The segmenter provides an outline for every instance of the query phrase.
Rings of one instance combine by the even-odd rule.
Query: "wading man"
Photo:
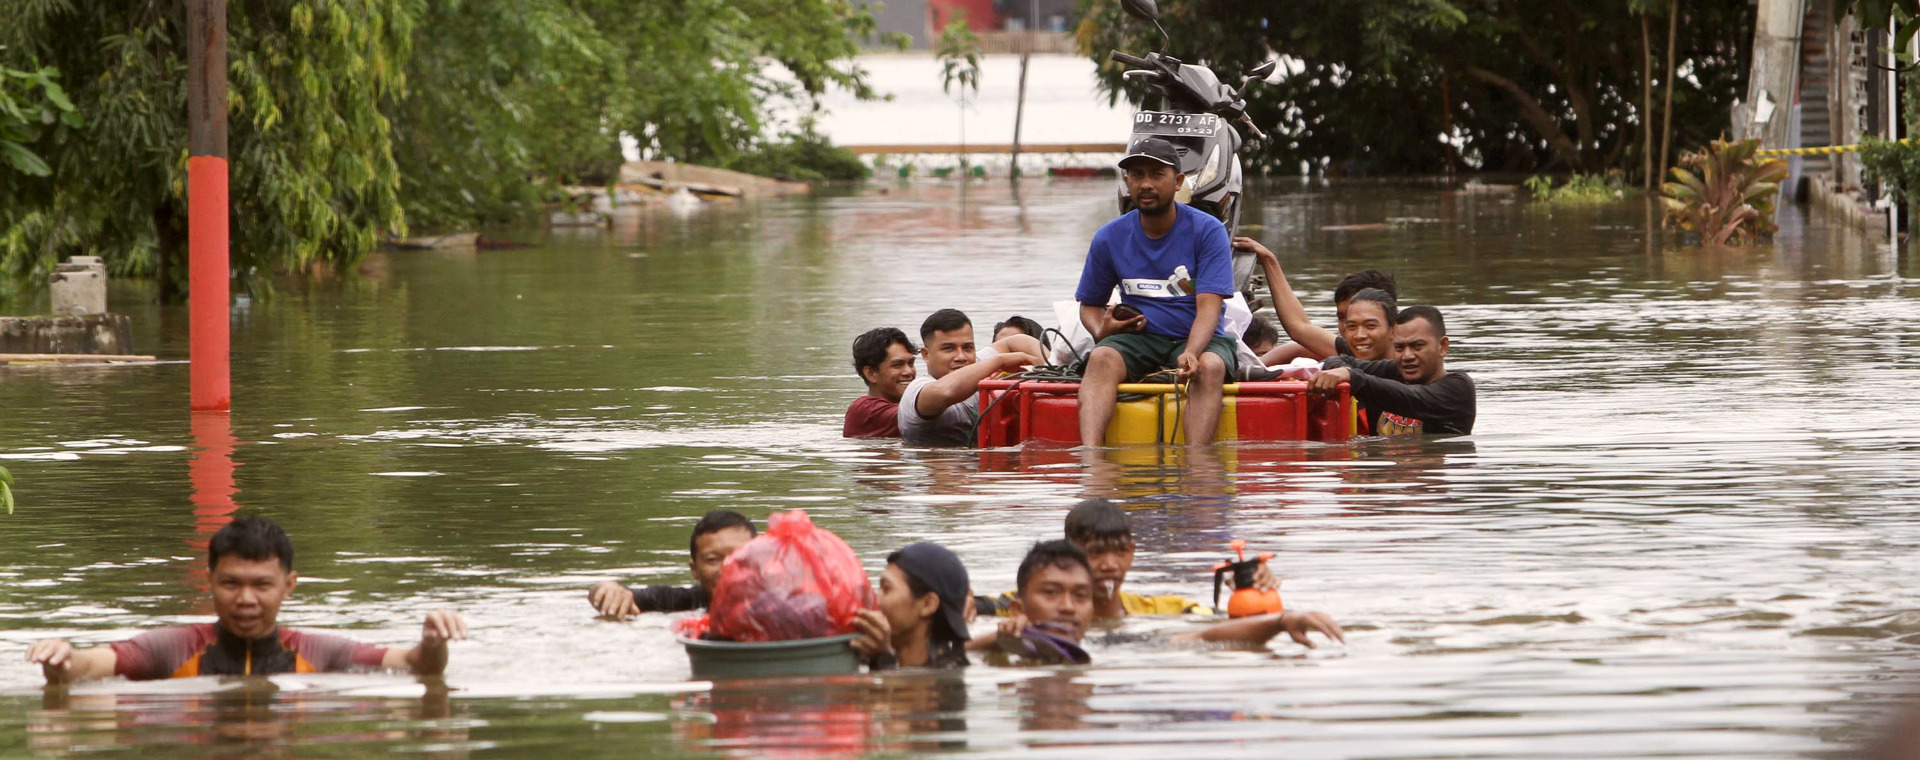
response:
[[[725,560],[735,551],[756,537],[757,531],[752,522],[742,514],[729,509],[714,509],[705,514],[694,526],[689,544],[690,559],[689,566],[697,584],[689,587],[661,585],[627,587],[614,580],[601,581],[589,590],[589,603],[604,616],[619,617],[650,612],[681,612],[707,608],[712,591],[720,576]]]
[[[1370,428],[1376,435],[1471,434],[1476,416],[1475,384],[1465,372],[1446,370],[1444,360],[1450,344],[1440,310],[1430,306],[1413,306],[1398,311],[1392,342],[1394,360],[1366,361],[1342,357],[1330,358],[1309,386],[1315,394],[1334,395],[1340,382],[1350,382],[1351,396],[1363,406],[1370,419]]]
[[[898,404],[906,389],[916,377],[915,348],[901,330],[889,327],[873,329],[857,337],[852,345],[854,366],[867,387],[867,393],[854,401],[847,410],[843,424],[843,438],[899,438]]]
[[[1392,358],[1389,333],[1386,340],[1375,342],[1350,334],[1348,327],[1348,309],[1353,296],[1365,289],[1373,288],[1397,300],[1397,285],[1394,276],[1375,269],[1368,269],[1349,274],[1338,283],[1334,291],[1337,332],[1330,332],[1312,323],[1300,301],[1289,285],[1276,255],[1255,239],[1237,236],[1232,242],[1235,249],[1253,252],[1264,273],[1273,297],[1273,306],[1290,343],[1263,348],[1254,348],[1268,366],[1284,364],[1300,357],[1322,360],[1335,356],[1357,357],[1364,360],[1383,360]]]
[[[1083,446],[1102,446],[1116,403],[1117,385],[1171,369],[1179,383],[1189,383],[1184,426],[1187,443],[1203,445],[1213,442],[1221,409],[1224,380],[1234,371],[1236,339],[1223,331],[1221,316],[1225,299],[1233,294],[1231,251],[1228,232],[1218,220],[1175,201],[1175,194],[1185,181],[1174,147],[1162,138],[1146,137],[1135,142],[1119,165],[1136,209],[1106,224],[1094,235],[1075,296],[1080,305],[1081,322],[1098,342],[1088,359],[1079,390],[1079,425]],[[1120,287],[1121,305],[1108,307],[1114,287]]]
[[[69,642],[57,639],[38,641],[29,648],[27,660],[42,666],[47,683],[54,686],[78,679],[120,675],[134,681],[212,675],[263,675],[385,669],[408,670],[418,675],[441,675],[448,661],[448,641],[467,637],[465,622],[454,612],[439,610],[427,613],[419,645],[408,648],[380,648],[334,636],[306,633],[277,626],[277,612],[296,586],[293,544],[279,525],[264,517],[242,516],[222,528],[210,541],[208,563],[217,622],[154,630],[107,646],[76,650]]]
[[[929,316],[921,325],[922,352],[929,374],[919,377],[910,382],[898,403],[897,424],[904,443],[911,446],[971,446],[980,412],[977,397],[979,383],[1000,373],[1040,363],[1041,348],[1038,339],[1024,335],[1011,335],[986,348],[976,348],[972,323],[964,313],[954,309],[942,309]]]

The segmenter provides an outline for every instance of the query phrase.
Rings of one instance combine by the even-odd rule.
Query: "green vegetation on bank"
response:
[[[1561,186],[1555,187],[1551,177],[1539,175],[1528,178],[1523,184],[1535,202],[1553,205],[1588,205],[1604,203],[1623,197],[1623,190],[1605,176],[1594,174],[1573,174]]]
[[[759,142],[723,164],[722,168],[776,178],[803,181],[854,181],[866,178],[870,173],[866,165],[857,155],[845,148],[834,146],[827,138],[811,128],[811,124],[804,124],[799,131],[782,134],[778,140]]]
[[[875,96],[852,56],[875,30],[870,14],[846,0],[434,0],[233,0],[228,4],[229,128],[234,270],[241,276],[351,264],[388,233],[524,218],[552,186],[603,182],[621,162],[620,135],[631,135],[647,156],[714,165],[754,161],[772,106],[813,99],[834,87]],[[0,272],[42,275],[61,257],[78,253],[103,255],[117,274],[159,276],[164,296],[179,296],[185,286],[185,17],[179,0],[139,4],[108,0],[21,0],[0,28],[0,68],[24,72],[58,71],[79,119],[59,120],[17,140],[0,120],[0,146],[14,146],[45,161],[44,177],[0,168]],[[0,92],[20,95],[16,79],[4,79]],[[823,140],[796,148],[819,153]]]

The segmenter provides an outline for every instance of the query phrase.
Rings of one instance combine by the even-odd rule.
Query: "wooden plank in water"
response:
[[[31,362],[46,363],[104,363],[155,362],[157,357],[150,355],[73,354],[0,354],[0,365],[12,362],[27,363]]]

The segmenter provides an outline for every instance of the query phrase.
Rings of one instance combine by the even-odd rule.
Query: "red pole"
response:
[[[187,0],[189,132],[188,185],[189,226],[190,404],[193,411],[227,412],[230,408],[229,346],[229,202],[227,153],[226,0]]]

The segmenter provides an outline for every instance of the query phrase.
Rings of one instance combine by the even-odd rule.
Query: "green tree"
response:
[[[620,161],[619,144],[606,121],[619,86],[621,47],[604,35],[589,11],[567,3],[508,0],[445,0],[426,4],[417,27],[422,30],[407,66],[408,94],[393,107],[393,145],[403,182],[402,201],[410,224],[436,228],[512,221],[533,208],[552,185],[610,173]]]
[[[82,123],[57,80],[58,70],[48,67],[33,71],[24,71],[0,66],[0,167],[31,176],[47,176],[51,171],[44,160],[25,145],[35,141],[43,129],[57,123],[69,127],[79,127]]]
[[[413,32],[413,4],[404,0],[237,0],[229,5],[229,151],[232,212],[231,260],[243,283],[255,272],[351,262],[403,219],[385,109],[398,96]],[[102,254],[117,273],[160,275],[163,294],[178,294],[185,279],[185,6],[178,0],[128,4],[111,0],[22,0],[9,9],[9,23],[0,29],[0,64],[20,68],[51,64],[64,73],[75,107],[90,123],[86,130],[66,125],[43,131],[30,147],[48,160],[50,175],[0,186],[0,267],[15,273],[45,273],[59,257],[76,253]]]
[[[1175,56],[1206,63],[1225,77],[1279,55],[1297,70],[1274,85],[1244,88],[1251,114],[1275,139],[1257,148],[1256,163],[1290,169],[1304,161],[1370,171],[1438,171],[1448,160],[1447,138],[1473,168],[1512,171],[1566,170],[1596,172],[1617,168],[1643,174],[1646,76],[1640,7],[1629,0],[1511,2],[1503,0],[1168,0],[1160,4]],[[1697,144],[1725,129],[1729,103],[1742,93],[1750,11],[1742,0],[1703,0],[1685,5],[1678,29],[1679,78],[1674,107],[1680,144]],[[1157,31],[1125,17],[1114,4],[1096,3],[1079,29],[1082,50],[1100,61],[1102,81],[1113,95],[1139,104],[1147,94],[1140,82],[1122,82],[1120,65],[1104,62],[1108,48],[1138,52],[1160,45]]]
[[[870,13],[848,0],[229,0],[228,53],[233,266],[239,276],[351,264],[386,235],[411,223],[444,226],[507,221],[523,215],[555,184],[605,179],[619,168],[621,135],[631,135],[649,156],[720,164],[765,141],[772,105],[816,98],[835,86],[876,97],[853,57],[875,28]],[[58,69],[87,128],[57,120],[15,140],[1,140],[45,161],[45,176],[0,176],[0,271],[43,275],[62,255],[102,254],[119,275],[159,275],[164,295],[179,295],[186,279],[184,0],[13,0],[0,31],[0,68],[29,72]]]
[[[606,8],[599,16],[607,33],[627,46],[623,98],[611,121],[653,155],[698,163],[723,163],[764,134],[768,103],[815,99],[833,87],[845,88],[861,98],[876,98],[863,69],[851,62],[861,40],[874,36],[874,18],[848,0],[684,0],[680,2],[635,4],[621,0],[600,0]],[[770,63],[791,74],[781,77]]]

